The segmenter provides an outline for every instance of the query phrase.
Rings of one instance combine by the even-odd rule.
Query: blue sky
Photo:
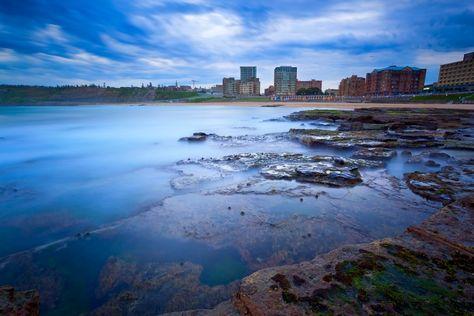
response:
[[[208,0],[184,0],[178,1],[156,0],[106,0],[84,1],[62,0],[0,0],[0,83],[52,85],[61,84],[105,83],[112,86],[138,85],[142,83],[165,84],[175,83],[188,84],[194,79],[201,85],[219,84],[223,76],[239,76],[239,65],[256,65],[264,88],[273,81],[273,67],[281,65],[297,65],[299,79],[322,79],[324,89],[337,87],[340,79],[355,74],[364,76],[374,68],[392,65],[410,65],[427,68],[427,84],[437,80],[439,64],[459,60],[465,52],[474,51],[474,1],[423,1],[415,0],[381,1],[251,0],[218,1]]]

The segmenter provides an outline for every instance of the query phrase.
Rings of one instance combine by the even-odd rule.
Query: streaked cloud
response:
[[[218,83],[223,76],[238,76],[239,64],[258,65],[258,72],[264,86],[272,83],[273,67],[284,64],[297,65],[300,79],[322,79],[324,88],[335,87],[341,78],[354,74],[363,75],[374,68],[393,64],[422,66],[428,69],[427,82],[436,80],[439,63],[462,59],[462,53],[474,50],[474,11],[471,1],[463,0],[457,2],[424,0],[388,2],[381,0],[322,1],[294,0],[255,1],[171,0],[103,0],[92,2],[46,1],[32,0],[26,5],[11,1],[0,1],[0,83],[50,84],[104,82],[111,85],[138,85],[142,82],[169,84],[178,81],[188,85],[193,78],[207,85]]]

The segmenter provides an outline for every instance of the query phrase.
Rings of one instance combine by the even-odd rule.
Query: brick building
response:
[[[267,96],[271,96],[275,95],[275,90],[273,85],[270,85],[268,88],[264,89],[264,95]]]
[[[419,92],[423,89],[426,75],[426,69],[422,69],[415,67],[404,66],[406,67],[389,66],[381,69],[374,69],[371,73],[367,73],[366,78],[366,95],[387,95],[410,94],[414,94]]]
[[[474,90],[474,52],[470,52],[472,53],[465,54],[463,60],[447,64],[441,65],[439,75],[438,82],[435,87],[449,90]]]
[[[240,80],[235,80],[235,78],[234,77],[231,77],[227,78],[223,78],[223,85],[222,83],[223,89],[223,93],[224,97],[234,97],[238,94],[240,86]]]
[[[339,95],[342,96],[361,96],[365,95],[365,78],[356,76],[357,75],[352,75],[352,76],[341,80],[340,84],[339,85]]]
[[[304,81],[297,80],[296,85],[296,91],[298,91],[300,89],[317,88],[322,91],[322,82],[321,80],[317,80],[311,79],[312,80]]]

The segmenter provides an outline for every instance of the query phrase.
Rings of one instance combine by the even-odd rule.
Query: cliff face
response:
[[[0,315],[13,316],[32,316],[39,315],[39,295],[38,291],[34,290],[26,291],[16,291],[13,287],[6,285],[8,286],[0,286]]]
[[[414,313],[431,314],[470,314],[474,312],[474,194],[466,197],[444,207],[419,226],[410,227],[400,236],[367,244],[343,247],[309,261],[298,264],[260,270],[244,279],[233,301],[234,306],[242,315],[301,315],[317,313],[330,314],[410,314]]]

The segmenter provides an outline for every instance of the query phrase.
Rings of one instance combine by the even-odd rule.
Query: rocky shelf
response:
[[[473,134],[474,124],[474,111],[464,110],[416,109],[388,109],[374,108],[372,109],[357,109],[353,111],[323,110],[311,110],[298,112],[291,114],[287,118],[294,121],[326,121],[339,124],[338,130],[332,131],[313,129],[292,129],[289,133],[292,138],[308,146],[323,145],[346,148],[355,146],[370,147],[383,147],[387,148],[402,147],[420,148],[433,147],[473,150],[474,146]]]
[[[409,227],[402,235],[369,243],[342,247],[308,261],[297,264],[264,269],[254,273],[243,280],[232,300],[218,305],[215,309],[184,312],[180,315],[219,315],[223,314],[260,315],[359,314],[365,315],[382,314],[400,315],[417,313],[428,314],[454,314],[465,315],[472,314],[474,310],[474,247],[474,195],[471,194],[444,207],[418,226]]]

